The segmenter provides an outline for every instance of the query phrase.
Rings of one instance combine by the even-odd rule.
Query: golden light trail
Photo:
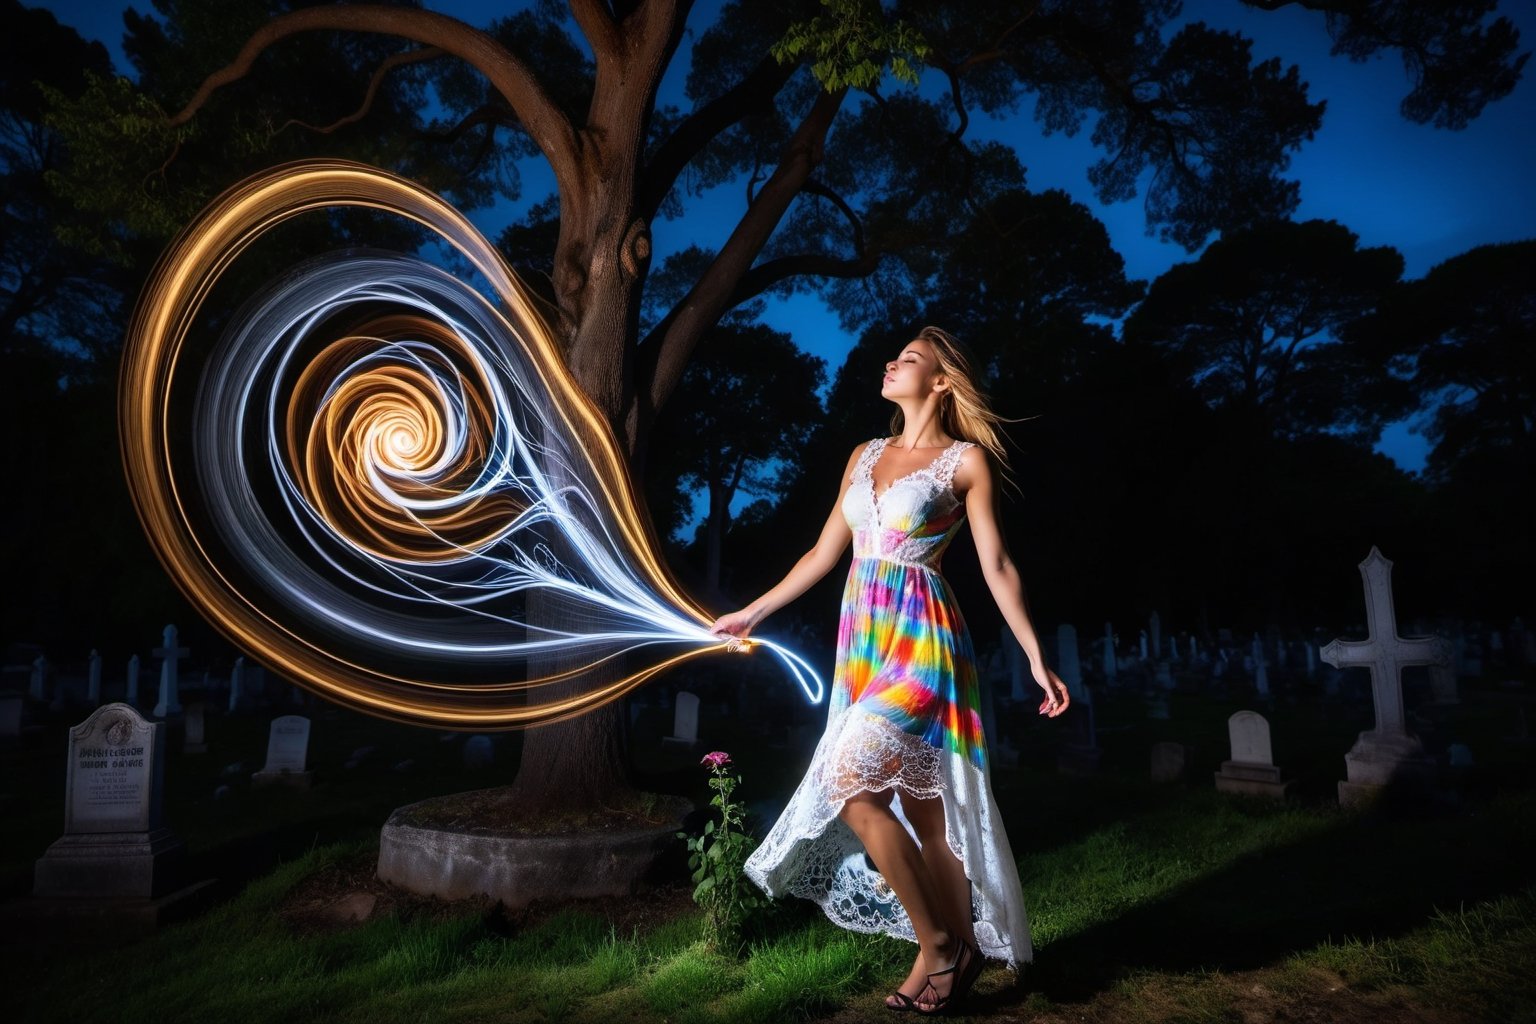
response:
[[[519,728],[565,719],[618,698],[666,668],[729,645],[706,632],[712,619],[675,584],[647,528],[624,458],[606,422],[576,383],[527,292],[491,245],[448,203],[404,178],[348,161],[309,161],[276,167],[240,183],[212,202],[169,247],[150,277],[130,324],[118,392],[122,454],[133,500],[157,555],[189,599],[240,648],[327,699],[395,720],[474,730]],[[214,286],[244,250],[277,225],[302,215],[348,206],[404,217],[427,228],[469,261],[497,301],[411,256],[349,253],[309,262],[247,303],[216,344],[191,346],[199,312]],[[801,658],[772,641],[749,640],[775,653],[812,701],[821,700],[822,682]],[[575,694],[548,695],[551,684],[602,679]],[[617,659],[634,670],[616,680],[597,669]],[[517,610],[530,602],[542,609],[537,625]]]

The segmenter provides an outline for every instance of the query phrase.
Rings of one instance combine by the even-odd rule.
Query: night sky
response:
[[[1294,155],[1290,174],[1301,181],[1301,204],[1294,219],[1334,218],[1358,234],[1362,245],[1392,245],[1404,254],[1407,277],[1420,277],[1436,264],[1480,244],[1536,238],[1536,130],[1536,93],[1527,75],[1511,96],[1489,107],[1466,131],[1450,132],[1408,122],[1398,115],[1398,105],[1410,86],[1395,50],[1360,65],[1331,56],[1323,17],[1294,5],[1275,12],[1254,11],[1235,0],[1192,0],[1184,5],[1184,18],[1239,31],[1253,40],[1255,62],[1274,56],[1298,65],[1312,97],[1328,100],[1321,132]],[[1127,275],[1150,280],[1173,264],[1197,256],[1147,236],[1140,200],[1103,207],[1093,196],[1085,171],[1097,155],[1090,142],[1091,124],[1073,138],[1042,138],[1029,105],[1001,120],[972,119],[974,135],[1010,141],[1018,148],[1032,189],[1061,188],[1096,211],[1127,263]],[[653,225],[657,261],[691,243],[718,247],[745,207],[744,189],[731,183],[690,204],[685,219]],[[770,302],[764,319],[837,369],[852,340],[816,297],[798,296]],[[122,5],[96,0],[49,0],[40,4],[86,36],[106,43],[120,71],[129,69],[120,47]],[[551,190],[553,180],[541,160],[523,165],[524,195],[519,202],[476,213],[475,220],[489,236]],[[1378,447],[1406,470],[1420,469],[1427,447],[1405,422],[1389,427]],[[480,24],[519,5],[481,0],[431,0],[425,6]],[[1504,0],[1499,9],[1518,26],[1524,51],[1536,44],[1536,1]],[[685,40],[662,88],[662,101],[688,106],[680,88],[687,72],[688,44]],[[701,28],[711,22],[719,4],[706,0],[697,4],[690,21]],[[932,74],[922,88],[940,89]]]

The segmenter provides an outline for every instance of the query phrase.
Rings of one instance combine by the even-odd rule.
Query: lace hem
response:
[[[890,790],[919,799],[945,797],[945,839],[972,883],[971,898],[978,947],[984,955],[1006,961],[1010,971],[1032,956],[1016,869],[1005,837],[992,849],[976,837],[969,845],[957,831],[961,815],[977,813],[974,804],[979,796],[991,805],[984,776],[972,765],[951,757],[961,773],[953,788],[945,778],[943,751],[901,731],[883,717],[851,709],[830,726],[813,759],[812,769],[774,827],[744,866],[746,875],[772,898],[791,895],[812,900],[838,926],[865,933],[882,933],[916,942],[910,919],[886,881],[868,861],[862,844],[839,816],[845,802],[857,792]],[[871,775],[869,766],[888,765],[893,757],[901,763],[886,776]],[[891,809],[911,832],[898,802]]]

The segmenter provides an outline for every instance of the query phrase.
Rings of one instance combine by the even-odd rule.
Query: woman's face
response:
[[[886,364],[885,373],[882,382],[882,396],[891,400],[912,397],[922,398],[933,392],[935,382],[941,377],[941,369],[931,345],[923,340],[914,340],[906,345],[897,357]]]

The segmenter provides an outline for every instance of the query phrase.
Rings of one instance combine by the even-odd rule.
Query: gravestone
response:
[[[20,693],[0,693],[0,741],[9,741],[19,739],[22,731],[22,715],[24,700]]]
[[[125,702],[136,707],[139,699],[140,658],[136,653],[129,658],[126,673],[126,693]]]
[[[98,652],[92,649],[89,659],[87,697],[88,704],[92,707],[98,706],[101,702],[102,660]]]
[[[1253,676],[1256,693],[1262,698],[1267,699],[1271,696],[1263,646],[1259,633],[1254,632],[1251,647],[1251,654],[1253,662]]]
[[[1139,635],[1138,646],[1139,644],[1140,659],[1145,663],[1149,658],[1149,642],[1146,630],[1141,630]]]
[[[312,773],[307,768],[307,749],[310,733],[310,720],[302,716],[286,715],[272,720],[265,766],[252,775],[252,783],[257,786],[280,784],[307,789],[312,784]]]
[[[72,914],[124,918],[151,925],[163,919],[166,910],[198,887],[177,890],[185,857],[183,845],[162,822],[163,770],[166,725],[147,721],[126,703],[106,704],[69,731],[64,833],[34,865],[34,896],[52,909]]]
[[[1334,640],[1321,650],[1321,659],[1337,668],[1360,665],[1369,669],[1376,727],[1360,733],[1355,745],[1346,755],[1347,779],[1339,783],[1340,804],[1347,807],[1371,802],[1388,785],[1424,785],[1433,780],[1435,762],[1425,755],[1421,739],[1407,728],[1401,686],[1401,669],[1411,665],[1449,664],[1449,644],[1438,636],[1407,638],[1398,636],[1391,589],[1391,563],[1375,546],[1359,566],[1365,589],[1368,637],[1365,641]]]
[[[663,746],[678,745],[691,748],[698,743],[699,699],[697,695],[686,691],[678,693],[675,704],[673,734],[662,739]]]
[[[1091,691],[1083,680],[1076,631],[1071,624],[1061,624],[1057,631],[1058,673],[1069,692],[1071,703],[1066,714],[1065,733],[1057,759],[1057,770],[1074,774],[1090,774],[1097,771],[1103,754],[1097,743],[1095,710]]]
[[[1229,733],[1231,756],[1215,774],[1216,789],[1221,792],[1283,799],[1292,783],[1282,779],[1281,770],[1274,765],[1269,724],[1263,716],[1255,712],[1244,710],[1229,717]]]
[[[46,681],[49,668],[49,664],[46,658],[40,654],[34,659],[30,676],[29,695],[34,702],[41,702],[46,700]]]
[[[495,759],[495,748],[490,735],[476,734],[467,739],[461,752],[462,763],[465,769],[473,771],[483,770],[493,766]]]
[[[199,754],[207,752],[205,733],[205,701],[195,700],[186,705],[183,751],[187,754]]]
[[[1000,632],[1000,646],[1004,657],[1009,683],[1009,696],[1011,701],[1018,703],[1027,701],[1030,697],[1029,688],[1030,683],[1024,653],[1010,627],[1005,624]]]
[[[1057,656],[1060,676],[1074,699],[1090,699],[1083,682],[1077,634],[1075,628],[1070,624],[1060,624],[1057,630]]]
[[[158,718],[165,718],[182,712],[179,695],[178,660],[190,654],[189,648],[177,646],[177,628],[170,623],[163,630],[163,646],[151,652],[162,659],[160,680],[159,697],[152,714]]]
[[[1192,752],[1186,745],[1175,742],[1165,742],[1154,743],[1151,749],[1151,764],[1150,769],[1151,781],[1155,783],[1169,783],[1182,781],[1187,773]]]
[[[1117,670],[1117,663],[1115,639],[1111,623],[1105,622],[1105,629],[1103,663],[1103,670],[1107,680],[1112,681],[1116,678]]]
[[[227,709],[231,714],[242,710],[246,701],[245,690],[245,659],[243,655],[237,657],[232,667],[230,677],[230,690]]]

